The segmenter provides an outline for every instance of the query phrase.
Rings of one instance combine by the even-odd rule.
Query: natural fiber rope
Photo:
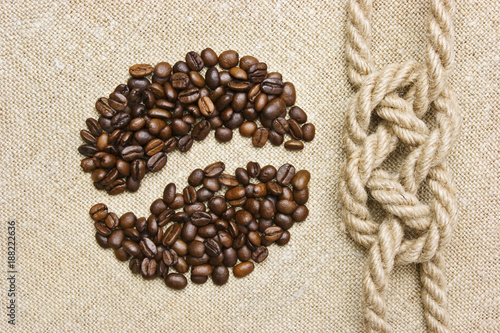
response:
[[[454,61],[452,17],[455,4],[450,0],[431,0],[425,66],[413,61],[390,65],[381,70],[376,70],[370,53],[372,0],[348,0],[348,13],[346,55],[350,80],[357,90],[347,108],[343,139],[347,158],[343,167],[339,188],[339,196],[343,205],[343,221],[354,240],[369,250],[368,264],[363,277],[364,316],[367,332],[390,332],[391,328],[386,319],[387,310],[385,293],[393,266],[419,262],[422,287],[422,300],[428,332],[449,332],[449,325],[443,249],[448,242],[457,217],[457,209],[454,184],[445,160],[459,133],[460,117],[457,111],[454,94],[447,81]],[[382,164],[399,145],[403,145],[410,151],[397,174],[392,174],[382,168]],[[384,215],[383,221],[376,223],[366,204],[369,198],[379,203]],[[432,197],[428,205],[419,201],[419,189],[425,183]],[[374,114],[381,119],[372,134],[368,131]],[[422,119],[430,114],[435,120],[435,127],[430,129]]]

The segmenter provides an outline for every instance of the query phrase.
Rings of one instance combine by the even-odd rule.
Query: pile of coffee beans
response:
[[[107,97],[100,97],[96,103],[96,108],[100,115],[98,119],[89,118],[86,122],[88,130],[82,130],[80,134],[85,143],[78,148],[79,152],[87,157],[80,163],[85,172],[92,172],[92,179],[96,188],[105,190],[112,195],[120,194],[126,190],[133,192],[137,190],[146,173],[159,171],[167,163],[167,153],[177,149],[182,152],[189,151],[194,141],[201,141],[214,129],[217,141],[226,142],[232,140],[232,131],[238,128],[241,136],[250,137],[255,147],[263,147],[267,141],[276,146],[283,144],[286,134],[292,138],[284,143],[286,150],[301,150],[305,145],[299,140],[312,141],[315,135],[315,126],[307,121],[307,115],[300,107],[295,106],[296,92],[293,83],[284,82],[280,73],[268,72],[267,65],[250,56],[239,57],[238,53],[231,50],[223,52],[218,56],[212,49],[208,48],[199,53],[193,51],[186,54],[185,61],[178,61],[172,66],[165,61],[155,65],[141,64],[133,65],[129,70],[131,77],[126,84],[121,84]]]
[[[310,174],[307,170],[296,171],[292,165],[286,164],[277,169],[269,164],[261,168],[258,163],[250,162],[246,168],[237,168],[234,175],[224,173],[225,167],[221,161],[200,169],[193,170],[188,179],[189,184],[178,194],[175,184],[171,183],[165,187],[162,198],[155,200],[150,207],[151,215],[147,218],[143,217],[137,218],[131,211],[119,217],[102,203],[94,205],[90,210],[90,215],[95,222],[97,243],[104,248],[112,248],[118,260],[125,261],[130,259],[129,266],[133,274],[140,274],[146,279],[163,278],[168,287],[175,289],[184,289],[188,283],[184,273],[191,271],[191,281],[198,284],[206,283],[210,275],[215,285],[224,285],[230,276],[228,268],[232,268],[234,276],[241,278],[252,272],[255,264],[264,261],[268,255],[268,246],[272,244],[285,245],[290,241],[289,229],[297,222],[302,222],[307,218],[309,211],[305,205],[309,198],[308,185]],[[217,195],[221,190],[225,190],[224,195]],[[168,273],[171,268],[175,269],[176,273]]]

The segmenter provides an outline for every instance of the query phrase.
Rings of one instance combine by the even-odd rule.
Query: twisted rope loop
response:
[[[454,61],[452,16],[455,4],[450,0],[431,0],[425,65],[412,61],[389,65],[383,69],[376,70],[370,52],[372,0],[348,0],[348,13],[346,55],[350,80],[357,90],[347,108],[343,138],[347,158],[343,167],[339,188],[339,196],[343,205],[343,221],[353,239],[369,250],[368,264],[363,279],[364,308],[365,325],[368,332],[391,332],[386,319],[387,308],[384,296],[392,269],[396,265],[419,263],[422,286],[422,299],[428,331],[433,332],[449,332],[443,249],[450,239],[451,231],[457,219],[457,209],[454,184],[445,160],[459,133],[460,117],[457,111],[454,93],[447,81]],[[409,152],[396,174],[384,170],[384,162],[400,145]],[[375,222],[367,205],[369,196],[383,209],[384,219],[379,223]],[[430,203],[421,203],[419,190],[422,184],[427,184],[431,196]],[[434,118],[435,127],[429,129],[424,119]],[[375,124],[374,117],[378,120],[376,129],[370,130]]]

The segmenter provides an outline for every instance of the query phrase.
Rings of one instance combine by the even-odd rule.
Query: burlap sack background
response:
[[[2,308],[0,331],[39,332],[362,332],[360,280],[365,261],[364,253],[341,229],[336,185],[343,156],[339,140],[344,111],[352,91],[346,76],[344,53],[345,1],[193,1],[165,2],[27,1],[1,1],[0,77],[1,189],[2,235],[8,218],[17,220],[18,282],[18,315],[15,329],[6,324],[6,279],[1,275]],[[211,136],[186,154],[172,153],[164,170],[146,178],[138,193],[112,197],[94,189],[89,176],[80,170],[77,148],[81,143],[78,133],[87,117],[95,117],[94,100],[110,93],[116,85],[126,81],[129,64],[181,60],[190,49],[200,51],[209,45],[219,53],[229,48],[258,57],[295,84],[298,94],[297,104],[303,107],[317,127],[317,138],[301,152],[291,153],[271,145],[255,150],[249,141],[236,133],[231,143],[219,145]],[[130,210],[141,216],[147,215],[150,202],[161,196],[164,185],[172,180],[182,188],[191,170],[222,159],[231,171],[251,160],[276,165],[288,162],[312,172],[309,220],[292,228],[292,241],[285,247],[271,246],[269,258],[245,279],[232,278],[224,287],[191,284],[181,293],[167,289],[161,280],[145,281],[129,272],[127,264],[118,262],[111,251],[98,248],[88,210],[94,203],[103,202],[120,215]],[[499,250],[500,186],[500,110],[499,106],[500,52],[499,1],[458,1],[456,21],[456,69],[451,79],[464,119],[461,137],[449,159],[459,188],[460,219],[447,253],[451,322],[455,331],[500,331],[500,254]],[[373,19],[373,53],[379,66],[410,58],[423,59],[428,1],[375,1]],[[418,277],[414,266],[396,268],[389,290],[389,320],[397,332],[424,332]],[[1,266],[6,267],[6,236],[1,237]]]

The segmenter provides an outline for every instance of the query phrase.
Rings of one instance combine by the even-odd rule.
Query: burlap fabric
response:
[[[0,46],[0,123],[1,143],[0,148],[2,236],[8,219],[17,220],[18,307],[16,328],[7,325],[7,315],[0,315],[0,331],[39,332],[362,332],[361,279],[366,253],[348,237],[341,227],[337,188],[339,169],[344,157],[341,147],[341,131],[345,108],[353,91],[347,79],[344,55],[346,10],[344,1],[253,2],[108,2],[1,1],[2,29]],[[252,148],[250,141],[236,134],[230,143],[218,144],[212,135],[186,153],[173,152],[162,172],[147,176],[138,193],[112,197],[93,188],[89,176],[80,170],[77,148],[81,143],[78,133],[87,117],[96,116],[94,101],[127,79],[129,64],[180,60],[190,49],[199,51],[208,46],[219,52],[229,48],[258,57],[295,84],[298,94],[297,104],[303,107],[317,127],[317,138],[301,152],[290,153],[279,147]],[[148,214],[149,204],[161,195],[164,185],[172,181],[182,188],[191,170],[218,160],[224,161],[229,171],[250,161],[278,165],[288,162],[312,172],[309,220],[292,228],[292,239],[287,247],[271,246],[269,258],[245,279],[232,278],[224,287],[191,284],[180,293],[166,288],[162,280],[146,281],[130,273],[126,264],[117,261],[111,252],[97,246],[88,210],[94,203],[103,202],[119,214],[131,210],[141,217]],[[500,332],[500,231],[500,129],[500,32],[498,22],[500,3],[496,1],[457,2],[456,25],[456,68],[450,81],[456,92],[463,119],[463,131],[449,159],[457,184],[461,217],[446,252],[451,324],[454,331]],[[412,58],[422,61],[428,1],[381,1],[374,4],[372,53],[379,66]],[[389,322],[397,332],[424,332],[418,273],[413,265],[396,268],[388,292]],[[0,245],[3,273],[6,266],[6,235]],[[1,286],[3,314],[8,283],[2,275]]]

